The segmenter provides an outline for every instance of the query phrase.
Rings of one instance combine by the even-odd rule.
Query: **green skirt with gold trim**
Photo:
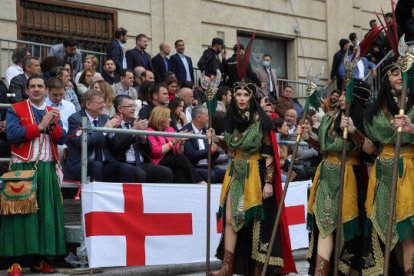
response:
[[[307,254],[307,258],[310,263],[309,274],[314,275],[318,240],[319,236],[326,237],[330,235],[335,236],[337,225],[338,196],[340,187],[341,167],[340,159],[338,154],[328,154],[318,167],[312,186],[308,204],[307,227],[311,234],[310,246]],[[359,164],[359,157],[357,152],[350,152],[347,159],[345,169],[343,209],[342,210],[342,235],[339,268],[340,275],[349,275],[360,270],[360,261],[362,249],[362,239],[361,230],[363,222],[361,214],[363,211],[364,197],[363,180],[364,169]],[[333,254],[332,252],[330,263],[333,265]]]
[[[234,273],[241,275],[253,275],[254,268],[257,262],[264,263],[276,215],[277,211],[277,207],[274,196],[273,196],[262,201],[260,205],[252,203],[249,209],[252,213],[246,212],[238,212],[239,215],[243,214],[244,220],[238,220],[232,221],[232,224],[237,221],[237,240],[234,258]],[[284,265],[282,254],[280,232],[278,231],[273,248],[268,267],[267,276],[279,275],[277,271]],[[254,178],[258,180],[260,185],[259,187],[261,191],[264,184],[265,159],[253,160],[255,169],[249,171],[249,177],[256,173],[258,174]],[[231,185],[236,185],[238,181],[228,183],[229,186],[223,184],[222,194],[223,200],[220,205],[221,216],[226,217],[224,205],[226,206],[227,193],[233,190],[239,190]],[[223,218],[223,233],[217,250],[216,257],[222,260],[224,251],[225,222]],[[231,196],[238,193],[240,197],[245,193],[241,190],[237,193],[233,191]],[[236,208],[237,205],[231,206]],[[261,192],[257,195],[261,195]]]
[[[5,256],[10,257],[14,256],[35,255],[45,255],[52,256],[66,254],[63,211],[62,198],[55,169],[55,162],[45,162],[39,161],[37,172],[37,195],[38,209],[37,213],[31,214],[7,215],[0,215],[0,256]],[[15,163],[11,166],[13,170],[24,169],[31,169],[33,166],[33,162],[29,163]]]

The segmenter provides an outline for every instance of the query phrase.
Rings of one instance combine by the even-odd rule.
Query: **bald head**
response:
[[[189,88],[185,87],[184,87],[180,89],[178,94],[179,98],[183,99],[184,101],[185,106],[190,106],[192,103],[194,99],[193,94],[193,90]]]
[[[142,82],[141,76],[143,72],[144,73],[146,69],[145,68],[141,66],[138,66],[134,68],[133,73],[135,82],[136,82],[140,85]]]
[[[163,42],[159,45],[160,53],[163,56],[168,56],[170,53],[171,49],[170,45],[169,45],[164,42]]]
[[[290,128],[295,125],[296,125],[297,121],[298,114],[297,113],[295,109],[288,109],[285,113],[285,121],[286,123],[289,127]]]

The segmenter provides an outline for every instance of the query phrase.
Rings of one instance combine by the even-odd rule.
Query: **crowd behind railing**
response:
[[[6,79],[0,86],[0,103],[14,104],[28,99],[27,79],[41,74],[47,88],[46,104],[59,111],[59,116],[67,136],[65,144],[58,147],[65,180],[80,181],[80,155],[81,117],[88,116],[90,126],[173,132],[185,132],[210,135],[223,134],[223,120],[226,115],[226,108],[231,100],[233,84],[238,81],[236,56],[238,50],[243,56],[245,47],[233,47],[234,54],[228,58],[223,39],[214,38],[210,47],[202,54],[197,65],[207,78],[221,71],[222,81],[216,93],[217,106],[212,115],[205,106],[206,97],[202,86],[193,84],[200,80],[195,75],[192,59],[184,54],[185,48],[183,39],[174,42],[176,53],[170,56],[171,48],[167,43],[160,43],[160,52],[152,58],[146,51],[149,39],[143,34],[136,35],[136,48],[125,51],[127,32],[124,28],[118,28],[110,44],[104,60],[91,53],[83,55],[77,47],[77,41],[69,37],[59,44],[50,47],[47,55],[40,59],[26,47],[15,48],[11,57],[13,64],[7,68]],[[207,181],[207,159],[208,147],[206,139],[187,139],[167,137],[91,133],[88,145],[88,175],[92,180],[120,182],[198,183]],[[298,114],[302,109],[301,104],[293,96],[293,88],[303,90],[303,83],[287,84],[287,80],[279,80],[272,65],[272,56],[263,53],[262,65],[257,68],[249,68],[248,78],[256,84],[256,95],[262,106],[272,118],[285,118],[286,112],[286,122],[290,132],[285,135],[279,119],[275,127],[283,139],[291,141]],[[212,182],[221,183],[229,159],[222,138],[212,143]],[[0,157],[10,157],[9,142],[5,133],[6,125],[6,110],[2,109],[0,116],[0,139],[1,147]],[[310,166],[309,158],[317,157],[318,153],[304,152],[296,171],[296,179],[309,179],[313,174],[306,172]],[[282,147],[286,154],[282,154],[286,171],[289,161],[290,147],[286,142]],[[103,61],[102,70],[98,72],[99,64]],[[208,131],[210,116],[213,124]],[[304,146],[303,150],[314,151]]]

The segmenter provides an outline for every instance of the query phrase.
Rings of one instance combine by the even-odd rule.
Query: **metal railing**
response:
[[[371,71],[368,72],[367,76],[365,76],[364,81],[371,85],[371,87],[373,91],[371,99],[371,101],[375,100],[381,88],[383,75],[382,76],[382,71],[385,61],[394,55],[392,50],[390,50],[384,57],[384,58],[379,61],[376,65],[377,76],[374,78]],[[408,44],[406,45],[412,46],[414,43],[414,41],[405,42]]]
[[[371,87],[372,91],[373,92],[370,100],[371,102],[375,100],[380,89],[381,89],[383,75],[382,77],[382,71],[384,64],[385,61],[392,56],[393,56],[393,51],[391,50],[385,55],[383,59],[378,62],[376,66],[376,70],[377,74],[375,78],[373,77],[371,69],[368,73],[363,80],[368,83]]]
[[[5,71],[3,71],[4,68],[8,68],[12,63],[11,59],[12,55],[14,49],[18,47],[26,47],[31,53],[35,57],[39,58],[40,61],[47,56],[48,51],[53,45],[34,42],[19,40],[4,39],[0,39],[0,48],[2,52],[0,55],[0,76],[5,78]],[[101,71],[101,67],[105,59],[106,53],[99,52],[79,49],[84,57],[86,54],[92,54],[96,56],[99,60],[99,66],[98,71]],[[5,55],[7,58],[5,61],[3,58]]]
[[[291,86],[293,90],[294,98],[296,98],[302,105],[304,104],[304,100],[306,96],[306,92],[308,84],[306,81],[297,81],[285,79],[277,78],[277,82],[279,91],[280,94],[282,92],[284,87],[287,85]],[[318,91],[319,95],[321,98],[325,98],[328,94],[328,87],[330,86],[326,86],[318,85]]]

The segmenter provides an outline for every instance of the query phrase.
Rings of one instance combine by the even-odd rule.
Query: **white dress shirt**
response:
[[[67,133],[68,129],[68,118],[73,114],[76,112],[75,105],[70,102],[66,100],[62,99],[62,101],[58,104],[53,104],[48,96],[45,101],[48,106],[55,107],[59,110],[60,114],[60,118],[62,122],[63,128]]]
[[[204,150],[206,148],[203,139],[197,139],[197,140],[199,146],[199,150]],[[207,159],[201,159],[197,164],[197,166],[203,166],[207,165]],[[193,123],[192,122],[192,126],[194,134],[203,134],[202,132],[202,128],[201,130],[199,130],[195,127]]]
[[[23,70],[19,65],[13,64],[7,69],[6,74],[6,78],[8,83],[10,84],[11,79],[12,79],[16,76],[21,74],[25,72]]]
[[[191,78],[190,70],[189,69],[189,65],[187,61],[186,56],[183,54],[178,53],[178,54],[181,59],[181,61],[182,61],[186,71],[186,80],[188,81],[192,81]]]

